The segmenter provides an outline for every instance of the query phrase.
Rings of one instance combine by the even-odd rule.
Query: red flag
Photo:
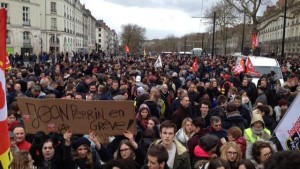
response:
[[[258,77],[260,76],[260,74],[255,68],[252,63],[250,59],[248,59],[247,65],[246,74],[248,74]]]
[[[7,31],[6,27],[7,17],[7,13],[6,9],[1,8],[3,9],[0,9],[0,133],[1,137],[0,146],[0,168],[9,168],[11,162],[13,158],[12,157],[10,150],[10,139],[8,130],[7,117],[7,111],[6,94],[5,90],[6,86],[5,76],[6,64],[6,35]]]
[[[236,73],[234,74],[240,74],[240,73],[245,71],[245,63],[243,62],[245,62],[242,58],[240,62],[236,67],[235,67],[233,71]]]
[[[258,33],[254,32],[252,34],[252,48],[255,49],[258,45],[258,41],[257,34]]]
[[[128,53],[130,52],[130,50],[127,44],[125,47],[125,52]]]
[[[198,71],[199,67],[198,58],[195,58],[194,62],[192,66],[192,68],[194,72]]]

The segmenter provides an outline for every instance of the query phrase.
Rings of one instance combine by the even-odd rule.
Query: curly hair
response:
[[[221,151],[221,155],[220,158],[226,161],[228,161],[227,156],[227,152],[230,147],[234,148],[237,152],[237,157],[236,162],[237,162],[241,161],[243,156],[239,146],[237,143],[233,142],[225,142],[227,143],[223,144],[220,150]]]
[[[253,144],[252,151],[252,155],[255,161],[258,162],[259,162],[259,158],[261,155],[261,149],[265,148],[269,148],[269,150],[270,148],[272,155],[275,151],[269,142],[261,141],[257,141]]]

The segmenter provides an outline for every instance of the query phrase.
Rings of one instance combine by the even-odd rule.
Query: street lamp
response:
[[[285,48],[284,50],[285,46],[285,37],[286,23],[287,8],[287,0],[285,0],[284,12],[284,16],[283,21],[284,19],[283,28],[282,43],[281,58],[282,60],[284,57],[284,52]]]

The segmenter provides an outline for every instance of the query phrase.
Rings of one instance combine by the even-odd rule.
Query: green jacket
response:
[[[184,146],[179,141],[175,140],[174,141],[174,142],[176,146],[176,152],[174,162],[173,169],[191,169],[191,166],[189,154],[187,148]],[[152,144],[161,144],[162,142],[162,140],[160,139],[156,141]]]

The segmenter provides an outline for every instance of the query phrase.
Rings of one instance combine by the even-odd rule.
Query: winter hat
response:
[[[148,111],[149,112],[150,112],[149,107],[144,103],[142,104],[141,104],[139,108],[139,112],[141,112],[142,109],[147,109]]]
[[[289,102],[287,100],[283,99],[282,99],[279,101],[279,105],[280,107],[284,105],[289,105]]]
[[[138,87],[137,90],[137,92],[140,92],[142,94],[146,93],[145,89],[142,87]]]
[[[137,75],[139,76],[136,76],[136,82],[141,82],[141,76]]]
[[[84,137],[81,137],[77,139],[72,142],[72,148],[75,150],[80,146],[85,144],[86,145],[90,147],[91,143],[88,139]]]

